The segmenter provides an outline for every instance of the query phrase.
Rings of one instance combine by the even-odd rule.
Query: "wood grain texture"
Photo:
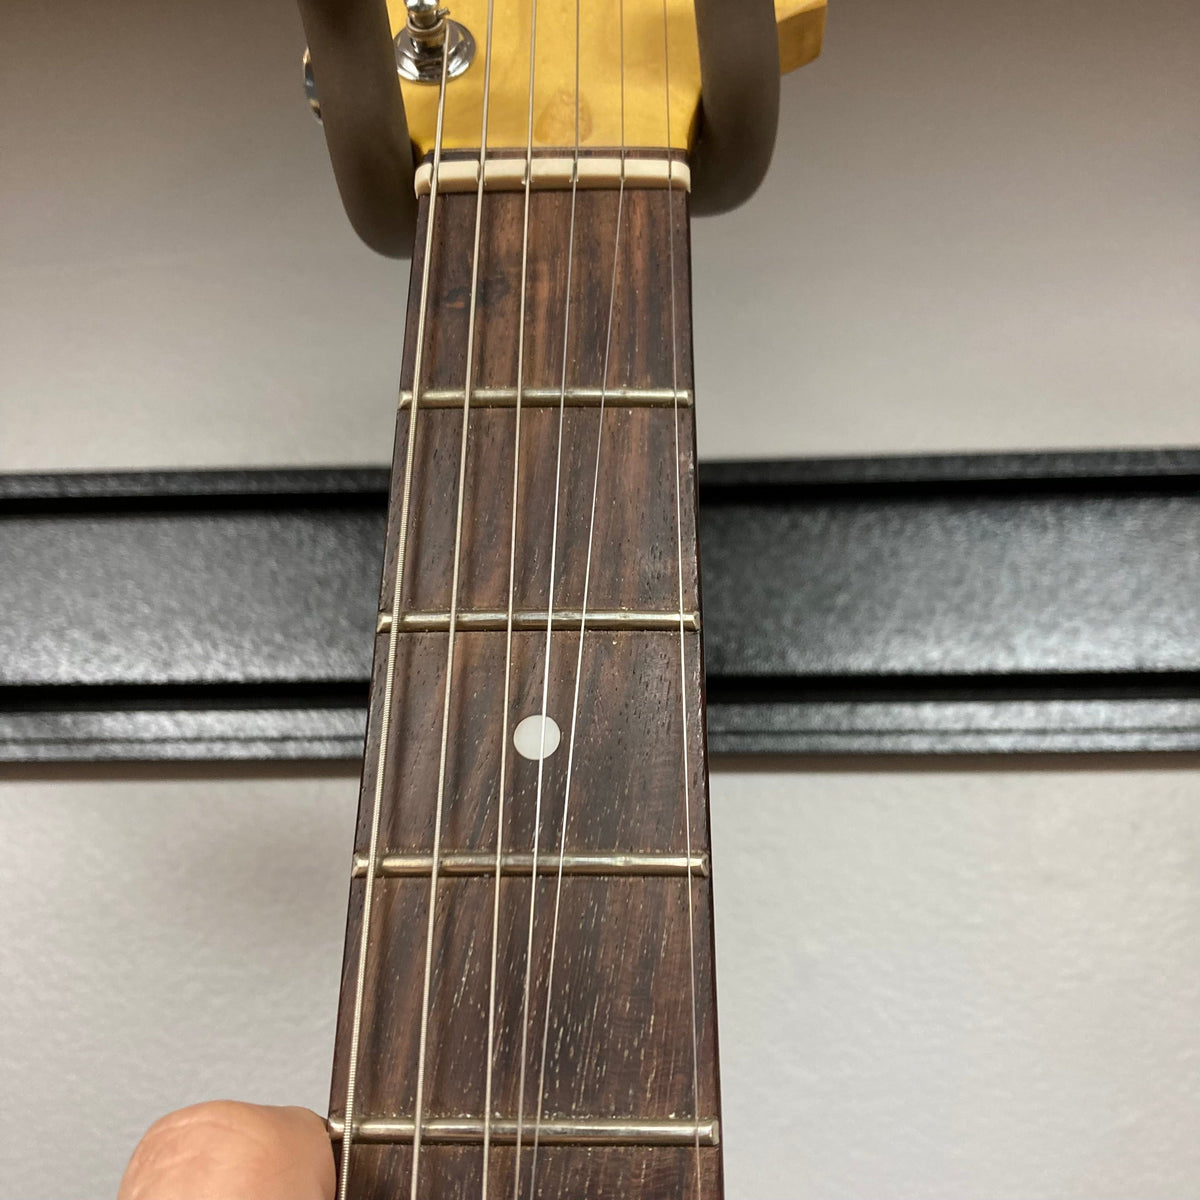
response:
[[[578,877],[504,878],[499,887],[499,937],[492,945],[493,877],[440,879],[432,893],[435,917],[422,1117],[483,1117],[489,1009],[495,1005],[493,1116],[516,1118],[525,1032],[523,1192],[539,1197],[720,1198],[720,1147],[542,1147],[534,1181],[529,1143],[539,1111],[545,1118],[719,1118],[710,878]],[[507,714],[504,631],[458,632],[447,682],[448,633],[398,633],[389,729],[381,723],[390,634],[377,638],[368,740],[355,850],[368,851],[377,772],[383,770],[380,853],[432,851],[446,688],[451,686],[440,850],[531,853],[579,852],[705,853],[709,847],[700,634],[658,631],[543,630],[513,634]],[[699,606],[692,409],[524,409],[518,452],[513,409],[475,409],[469,416],[459,606],[503,611],[508,603],[514,465],[517,471],[515,608],[679,610],[681,542],[684,609]],[[619,220],[617,193],[579,193],[572,244],[570,194],[537,193],[532,198],[524,331],[524,386],[692,387],[686,196],[646,191],[625,194]],[[449,609],[463,412],[420,408],[421,387],[464,389],[475,197],[439,197],[431,269],[402,611]],[[355,1119],[414,1117],[430,879],[378,879],[371,914]],[[516,386],[520,317],[522,195],[496,194],[484,199],[474,386]],[[354,880],[351,895],[330,1113],[340,1120],[344,1107],[365,881]],[[482,1148],[424,1145],[418,1188],[423,1197],[479,1195]],[[411,1145],[353,1145],[352,1200],[398,1195],[410,1184]],[[562,728],[563,744],[541,767],[511,750],[516,722],[540,711],[545,680],[548,712]],[[391,610],[409,414],[400,411],[381,609]],[[512,1195],[515,1149],[493,1146],[488,1195]],[[412,389],[421,264],[418,256],[405,345],[404,388]],[[674,223],[675,312],[671,317],[670,221]],[[488,986],[493,953],[498,967],[494,998]],[[597,442],[600,466],[591,523]]]
[[[526,1104],[531,1126],[539,1089],[544,1117],[618,1117],[652,1120],[693,1113],[686,878],[564,878],[551,995],[547,997],[556,880],[542,877],[537,885],[526,1064]],[[438,880],[438,929],[430,1007],[431,1053],[426,1063],[426,1115],[479,1117],[483,1111],[494,881],[479,878]],[[359,1115],[410,1117],[414,1109],[422,972],[411,968],[423,963],[429,892],[428,880],[389,880],[377,891],[374,921],[390,933],[377,947],[376,978],[389,986],[370,991],[365,1007],[359,1086],[372,1101]],[[529,910],[529,879],[501,879],[499,962],[505,966],[498,979],[493,1113],[515,1117],[519,1084],[523,988]],[[711,930],[702,916],[698,928],[696,969],[701,978],[711,978]],[[712,1011],[703,1008],[698,1046],[704,1063],[713,1057]],[[711,1073],[706,1069],[701,1080],[700,1111],[710,1116],[716,1101]],[[550,1009],[550,1047],[543,1080],[539,1060],[547,1003]],[[704,910],[706,880],[692,881],[694,908]]]
[[[558,463],[558,409],[523,410],[517,505],[517,546],[513,590],[516,609],[544,609],[549,599],[549,574],[555,515],[555,478],[559,475],[558,528],[553,599],[558,609],[582,606],[598,438],[600,461],[588,607],[678,610],[673,424],[680,423],[683,516],[686,529],[695,526],[690,410],[608,408],[602,422],[598,409],[569,409],[563,414],[562,461]],[[508,602],[515,411],[485,408],[470,415],[459,604],[462,608],[504,610]],[[431,409],[418,416],[413,488],[421,503],[412,513],[403,605],[406,610],[449,610],[449,571],[454,542],[462,411]],[[685,568],[684,605],[688,609],[699,607],[694,558]],[[389,568],[382,608],[390,607],[394,576]]]
[[[659,632],[586,632],[575,729],[567,842],[569,850],[684,853],[683,729],[678,634]],[[454,800],[443,815],[442,850],[491,850],[496,844],[505,649],[504,633],[473,632],[457,634],[450,717],[451,741],[447,762],[446,795]],[[404,736],[389,737],[385,760],[385,796],[398,800],[384,809],[380,835],[388,851],[428,853],[432,850],[447,634],[404,634],[399,638],[392,718]],[[506,850],[531,851],[539,764],[511,752],[511,732],[521,718],[540,711],[547,640],[544,632],[514,633],[503,839]],[[558,630],[551,635],[548,713],[562,728],[563,746],[544,762],[540,851],[557,849],[565,788],[580,634]],[[692,851],[708,850],[702,742],[694,704],[688,725],[690,797]],[[694,697],[700,675],[696,634],[686,635],[688,692]],[[370,811],[361,813],[356,850],[368,849]],[[367,770],[373,788],[375,759]]]

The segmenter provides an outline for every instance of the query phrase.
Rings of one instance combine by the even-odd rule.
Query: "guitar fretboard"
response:
[[[353,1011],[361,1010],[346,1200],[409,1196],[415,1156],[421,1198],[720,1200],[719,1115],[696,536],[687,213],[680,191],[584,191],[570,192],[533,193],[525,254],[523,193],[485,195],[477,288],[471,289],[476,196],[450,193],[437,197],[420,380],[413,379],[424,261],[415,259],[397,445],[331,1102],[331,1128],[344,1136]],[[379,764],[383,772],[367,952],[359,998],[359,952]],[[417,413],[400,605],[393,604],[413,395]],[[475,336],[460,536],[456,537],[468,337],[473,309]],[[424,248],[429,199],[423,201],[417,245]],[[383,705],[390,657],[393,679],[386,726]]]

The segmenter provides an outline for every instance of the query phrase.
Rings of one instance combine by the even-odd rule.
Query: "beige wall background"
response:
[[[728,1190],[731,1200],[1183,1200],[1200,1192],[1200,760],[1198,758],[717,762],[712,785]],[[770,182],[745,210],[695,228],[695,309],[701,452],[707,457],[1200,444],[1200,9],[1184,0],[1042,2],[839,0],[830,16],[825,57],[785,83],[782,134]],[[321,141],[299,95],[300,25],[287,1],[25,5],[0,5],[0,471],[385,461],[390,446],[407,269],[361,250],[341,215]],[[141,1128],[165,1109],[217,1094],[325,1107],[355,787],[352,766],[284,768],[0,769],[0,1197],[27,1200],[110,1195]]]

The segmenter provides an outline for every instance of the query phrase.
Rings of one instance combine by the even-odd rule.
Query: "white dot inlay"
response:
[[[523,719],[516,727],[513,734],[513,740],[516,750],[525,758],[536,761],[553,754],[559,745],[561,738],[560,728],[552,717],[535,714]]]

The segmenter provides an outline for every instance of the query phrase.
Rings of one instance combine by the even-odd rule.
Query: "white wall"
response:
[[[734,1200],[936,1200],[1184,1200],[1200,1185],[1197,1084],[1200,1067],[1200,765],[1179,760],[1108,763],[792,764],[718,771],[712,780],[728,1193]],[[356,784],[349,771],[14,771],[0,789],[0,1068],[0,1196],[36,1200],[110,1195],[132,1142],[158,1113],[204,1097],[231,1096],[325,1108]],[[42,1128],[45,1114],[67,1121],[69,1138]]]
[[[695,226],[695,313],[701,454],[715,456],[1200,443],[1200,129],[1200,7],[1183,0],[1009,0],[834,0],[823,59],[786,80],[777,161],[763,191],[740,212]],[[298,93],[302,36],[289,0],[189,5],[152,0],[24,5],[0,4],[7,55],[0,76],[0,263],[0,470],[383,461],[390,441],[407,270],[361,248],[342,215],[318,129]]]
[[[731,1200],[1180,1200],[1200,1193],[1200,759],[724,763],[712,780],[728,1187]],[[1031,3],[841,1],[831,14],[825,58],[786,84],[780,154],[768,186],[746,210],[695,230],[696,320],[702,451],[710,456],[1200,443],[1200,207],[1197,203],[1200,10],[1181,1]],[[359,249],[340,214],[319,138],[298,94],[299,25],[285,0],[204,7],[125,0],[117,5],[4,5],[0,109],[0,470],[383,461],[390,443],[406,270]],[[164,1109],[212,1094],[325,1105],[355,782],[348,768],[5,770],[0,785],[0,1199],[109,1195],[139,1129]]]

